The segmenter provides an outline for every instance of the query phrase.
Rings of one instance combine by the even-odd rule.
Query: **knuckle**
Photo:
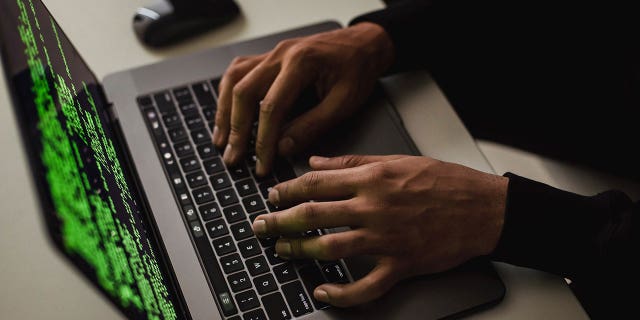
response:
[[[370,168],[369,171],[370,172],[369,177],[370,181],[378,181],[384,179],[390,175],[388,164],[384,163],[379,163]]]
[[[269,152],[270,148],[270,146],[265,142],[263,138],[258,137],[255,143],[255,149],[257,154],[265,156],[264,155]],[[263,160],[261,156],[261,161],[264,161],[264,158]]]
[[[316,51],[314,47],[307,45],[303,43],[297,43],[290,47],[289,53],[289,57],[292,61],[296,61],[298,62],[307,60],[313,57]]]
[[[231,61],[231,65],[236,65],[241,63],[247,60],[249,58],[245,56],[238,56],[232,59],[234,60]]]
[[[342,257],[342,251],[343,247],[338,239],[334,237],[328,236],[323,236],[318,238],[319,256],[320,259],[329,260],[333,260],[338,259]]]
[[[241,80],[243,76],[242,70],[234,65],[231,65],[227,70],[224,75],[224,81],[231,83],[235,83]]]
[[[233,88],[232,91],[233,99],[236,100],[242,100],[246,98],[248,94],[248,88],[244,85],[240,84],[236,84]]]
[[[275,46],[275,47],[273,51],[276,52],[280,52],[289,48],[299,41],[296,39],[286,39],[281,41]]]
[[[300,209],[299,210],[301,217],[306,224],[314,224],[318,219],[318,211],[315,205],[307,202],[307,203],[300,204]]]
[[[290,243],[291,247],[291,252],[294,257],[301,257],[305,256],[305,252],[304,254],[302,239],[291,239],[289,243]]]
[[[272,233],[278,233],[280,230],[280,219],[279,215],[275,214],[270,214],[265,217],[265,219],[269,228]]]
[[[345,155],[347,156],[342,156],[340,159],[340,164],[344,167],[354,167],[359,165],[361,161],[362,157],[358,155]]]
[[[269,100],[263,100],[260,104],[260,117],[270,118],[276,109],[276,104]]]
[[[312,193],[317,189],[320,182],[320,175],[317,171],[312,171],[305,174],[301,177],[301,188],[304,194],[305,193]]]

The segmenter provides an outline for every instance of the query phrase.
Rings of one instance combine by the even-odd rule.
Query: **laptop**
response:
[[[416,277],[401,282],[381,298],[368,304],[351,308],[335,308],[313,300],[312,288],[324,282],[347,283],[358,279],[374,267],[369,257],[357,257],[335,261],[286,261],[275,255],[274,239],[257,239],[251,232],[251,221],[258,215],[273,209],[266,200],[267,190],[275,184],[308,172],[305,155],[289,159],[278,159],[273,175],[261,178],[254,175],[255,158],[251,153],[238,167],[228,168],[221,162],[220,153],[211,143],[210,133],[217,100],[216,83],[233,57],[268,51],[281,40],[341,28],[336,22],[324,22],[217,48],[110,75],[99,82],[40,0],[1,0],[0,5],[0,35],[4,70],[51,242],[124,316],[133,319],[432,319],[459,316],[500,302],[505,293],[504,285],[489,262],[480,258],[441,274]],[[419,154],[387,95],[378,87],[362,110],[307,150],[307,155],[372,154]],[[341,230],[311,230],[299,236],[321,235]],[[299,112],[310,106],[309,100],[300,100]]]

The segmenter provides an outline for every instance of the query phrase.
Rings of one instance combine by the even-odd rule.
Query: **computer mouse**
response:
[[[208,30],[228,23],[240,13],[240,9],[234,1],[228,0],[222,1],[192,1],[188,6],[182,5],[173,5],[165,1],[158,1],[149,6],[138,8],[134,16],[133,23],[133,27],[136,35],[141,42],[150,47],[161,47],[170,45],[187,39]]]

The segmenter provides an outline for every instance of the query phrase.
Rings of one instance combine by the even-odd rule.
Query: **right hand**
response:
[[[256,139],[257,175],[266,175],[271,169],[276,152],[285,157],[301,150],[333,125],[351,115],[365,100],[373,90],[376,79],[388,69],[393,60],[393,46],[390,39],[382,27],[372,23],[365,22],[346,28],[305,37],[282,41],[271,51],[261,55],[236,58],[227,69],[220,83],[219,90],[220,94],[213,135],[213,141],[216,146],[225,149],[223,159],[227,165],[233,165],[242,159],[247,147],[256,114],[259,109],[258,130]],[[320,103],[288,124],[283,123],[286,115],[302,91],[309,86],[314,86],[320,99]]]

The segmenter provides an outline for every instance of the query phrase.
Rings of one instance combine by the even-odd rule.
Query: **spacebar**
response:
[[[221,308],[225,316],[229,316],[237,313],[236,307],[227,285],[212,249],[206,236],[201,236],[199,237],[194,237],[196,245],[210,282],[213,288],[213,293],[216,297]]]

